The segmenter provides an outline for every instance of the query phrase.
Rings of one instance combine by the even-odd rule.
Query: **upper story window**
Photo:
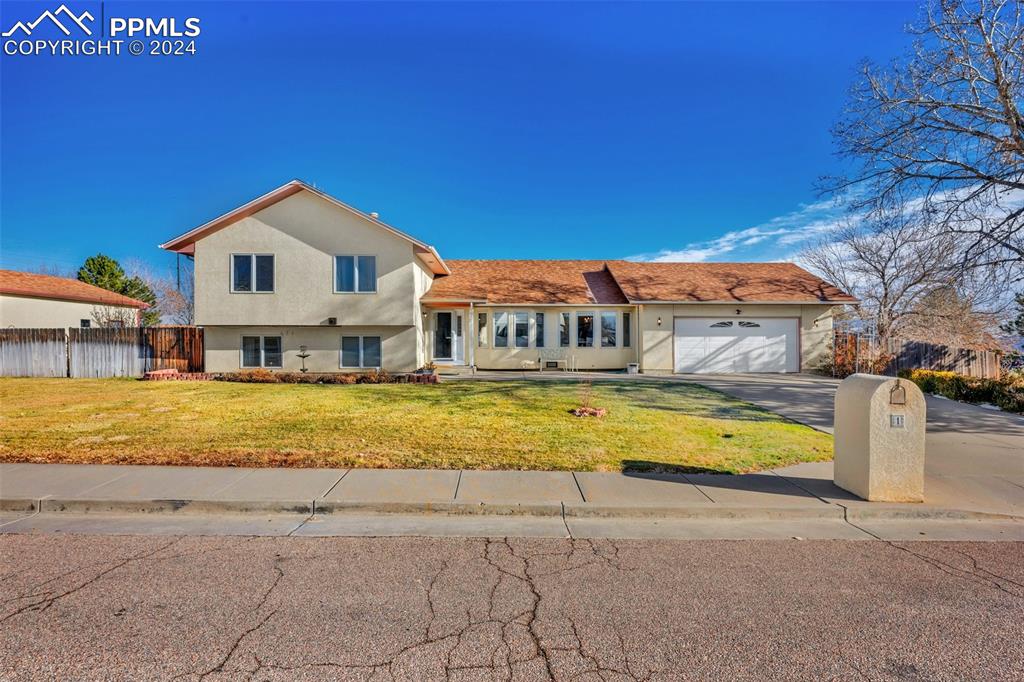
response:
[[[275,276],[275,269],[274,256],[270,254],[232,254],[232,274],[231,291],[235,293],[270,293],[274,292]]]
[[[376,256],[336,255],[335,260],[335,270],[334,293],[373,293],[377,291],[377,279]]]

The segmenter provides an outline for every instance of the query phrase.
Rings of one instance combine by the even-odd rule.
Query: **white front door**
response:
[[[677,318],[674,327],[674,368],[677,373],[753,373],[798,372],[800,367],[799,350],[799,334],[797,321],[789,318],[724,319],[716,318]]]
[[[437,362],[455,364],[464,364],[464,357],[463,329],[464,325],[462,312],[454,311],[439,311],[434,313],[433,348],[433,360]]]

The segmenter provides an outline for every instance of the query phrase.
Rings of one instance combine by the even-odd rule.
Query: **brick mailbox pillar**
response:
[[[834,481],[836,485],[869,501],[910,502],[924,502],[924,473],[926,406],[924,396],[917,386],[906,380],[866,374],[853,374],[840,384],[835,397],[834,460]]]

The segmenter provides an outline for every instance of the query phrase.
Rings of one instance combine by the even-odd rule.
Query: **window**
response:
[[[374,293],[377,289],[376,256],[363,256],[337,255],[335,259],[335,274],[334,293]]]
[[[560,313],[559,326],[559,347],[569,347],[570,343],[570,313],[566,312]]]
[[[577,313],[577,347],[592,347],[594,340],[594,326],[593,328],[594,318],[592,313]]]
[[[742,320],[738,322],[738,326],[744,328],[757,328],[761,326],[759,323],[748,321]]]
[[[494,348],[504,348],[508,347],[508,313],[502,312],[494,313]]]
[[[545,346],[545,314],[541,312],[535,313],[535,347],[542,348]]]
[[[527,348],[529,345],[529,336],[528,332],[529,328],[528,313],[524,312],[517,312],[513,314],[514,320],[515,347],[520,348]]]
[[[282,336],[243,336],[241,347],[241,367],[246,368],[264,367],[269,368],[281,368],[283,364],[283,353]]]
[[[628,312],[622,312],[622,325],[623,347],[631,347],[631,314]]]
[[[273,293],[275,281],[274,264],[274,256],[265,254],[232,254],[232,293]]]
[[[341,358],[340,367],[345,368],[380,368],[382,365],[381,336],[343,336],[341,344]]]
[[[87,319],[81,319],[80,322],[80,327],[83,328],[90,328],[91,326],[91,320]]]
[[[733,326],[733,321],[719,321],[721,322],[716,322],[710,325],[711,328],[728,328]]]
[[[477,333],[478,345],[481,347],[487,347],[487,313],[478,313],[478,326]]]
[[[601,348],[617,347],[617,314],[614,312],[603,312],[600,314],[601,324]]]

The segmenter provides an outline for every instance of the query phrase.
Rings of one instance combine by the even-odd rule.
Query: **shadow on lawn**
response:
[[[644,460],[636,460],[628,459],[621,462],[622,473],[628,476],[634,476],[646,478],[655,478],[660,474],[669,475],[692,474],[711,474],[732,475],[733,472],[723,469],[695,466],[678,465],[674,464]]]

